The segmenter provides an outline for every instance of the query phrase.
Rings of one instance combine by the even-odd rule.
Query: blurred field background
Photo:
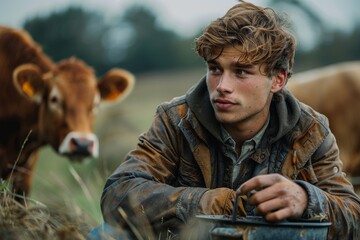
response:
[[[175,19],[164,18],[164,11],[171,11],[155,1],[135,1],[111,16],[96,8],[89,8],[90,4],[97,1],[68,1],[66,6],[60,7],[54,3],[54,7],[28,16],[19,24],[1,20],[5,16],[19,16],[19,12],[36,5],[20,0],[8,1],[0,0],[0,8],[3,14],[0,18],[0,23],[26,29],[42,47],[44,51],[56,61],[73,56],[80,58],[92,66],[99,76],[112,67],[120,67],[132,71],[136,77],[135,88],[128,98],[116,105],[102,105],[96,122],[95,131],[100,139],[100,158],[81,163],[71,163],[64,157],[58,155],[48,147],[43,148],[36,170],[31,198],[50,207],[80,215],[85,214],[90,225],[95,226],[101,222],[100,197],[106,179],[121,162],[128,151],[135,147],[139,135],[149,127],[157,105],[182,94],[200,79],[205,72],[205,66],[194,52],[194,38],[200,34],[201,27],[191,33],[182,34],[178,29],[194,28],[193,23],[165,25]],[[304,1],[270,0],[272,1],[251,1],[265,5],[270,5],[289,14],[294,24],[294,31],[299,40],[299,46],[297,51],[295,73],[300,71],[340,62],[360,59],[360,17],[353,12],[360,7],[360,2],[356,0],[345,0],[340,3],[336,0]],[[207,5],[218,6],[220,1],[200,0],[195,1],[185,0],[180,2],[186,11],[197,9],[198,15],[205,14],[208,18],[203,25],[225,13],[224,8],[219,7],[220,11],[209,16],[206,12]],[[220,2],[231,7],[237,1],[230,0]],[[103,0],[96,3],[105,5],[111,2]]]

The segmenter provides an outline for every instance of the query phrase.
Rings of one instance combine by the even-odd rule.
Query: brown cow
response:
[[[110,70],[101,80],[97,81],[94,71],[82,61],[72,58],[60,62],[56,64],[43,53],[39,45],[33,41],[29,34],[23,31],[0,26],[0,177],[4,180],[10,178],[13,190],[22,195],[28,195],[30,190],[33,170],[37,160],[39,147],[49,144],[57,152],[68,156],[73,160],[81,160],[86,157],[98,157],[98,140],[93,131],[94,115],[98,107],[100,100],[119,100],[124,98],[131,90],[134,83],[134,76],[125,70],[115,69]]]
[[[340,149],[340,156],[343,162],[343,171],[347,174],[353,177],[360,177],[360,62],[347,62],[333,65],[300,73],[294,75],[294,79],[289,80],[288,87],[298,99],[311,106],[318,111],[324,114],[328,117],[331,129],[336,137],[338,145]]]

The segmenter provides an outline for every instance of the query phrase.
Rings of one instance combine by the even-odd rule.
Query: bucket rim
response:
[[[218,215],[195,215],[195,218],[209,222],[216,223],[224,223],[234,225],[256,225],[276,227],[301,227],[320,228],[327,227],[331,226],[331,222],[326,221],[312,220],[302,219],[290,220],[286,220],[279,222],[271,222],[267,221],[261,216],[257,216],[237,217],[234,221],[230,216]]]

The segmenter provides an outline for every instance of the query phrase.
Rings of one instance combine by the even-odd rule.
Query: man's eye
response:
[[[239,70],[236,70],[236,74],[239,75],[246,75],[247,73],[247,71],[241,69],[237,69]]]
[[[209,66],[208,69],[209,72],[212,73],[219,73],[220,71],[221,70],[217,67],[213,66]]]

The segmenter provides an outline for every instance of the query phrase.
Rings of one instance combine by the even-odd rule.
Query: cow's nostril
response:
[[[70,141],[70,147],[72,151],[70,154],[72,155],[89,156],[90,156],[94,145],[94,142],[90,140],[85,139],[81,139],[73,138]]]

